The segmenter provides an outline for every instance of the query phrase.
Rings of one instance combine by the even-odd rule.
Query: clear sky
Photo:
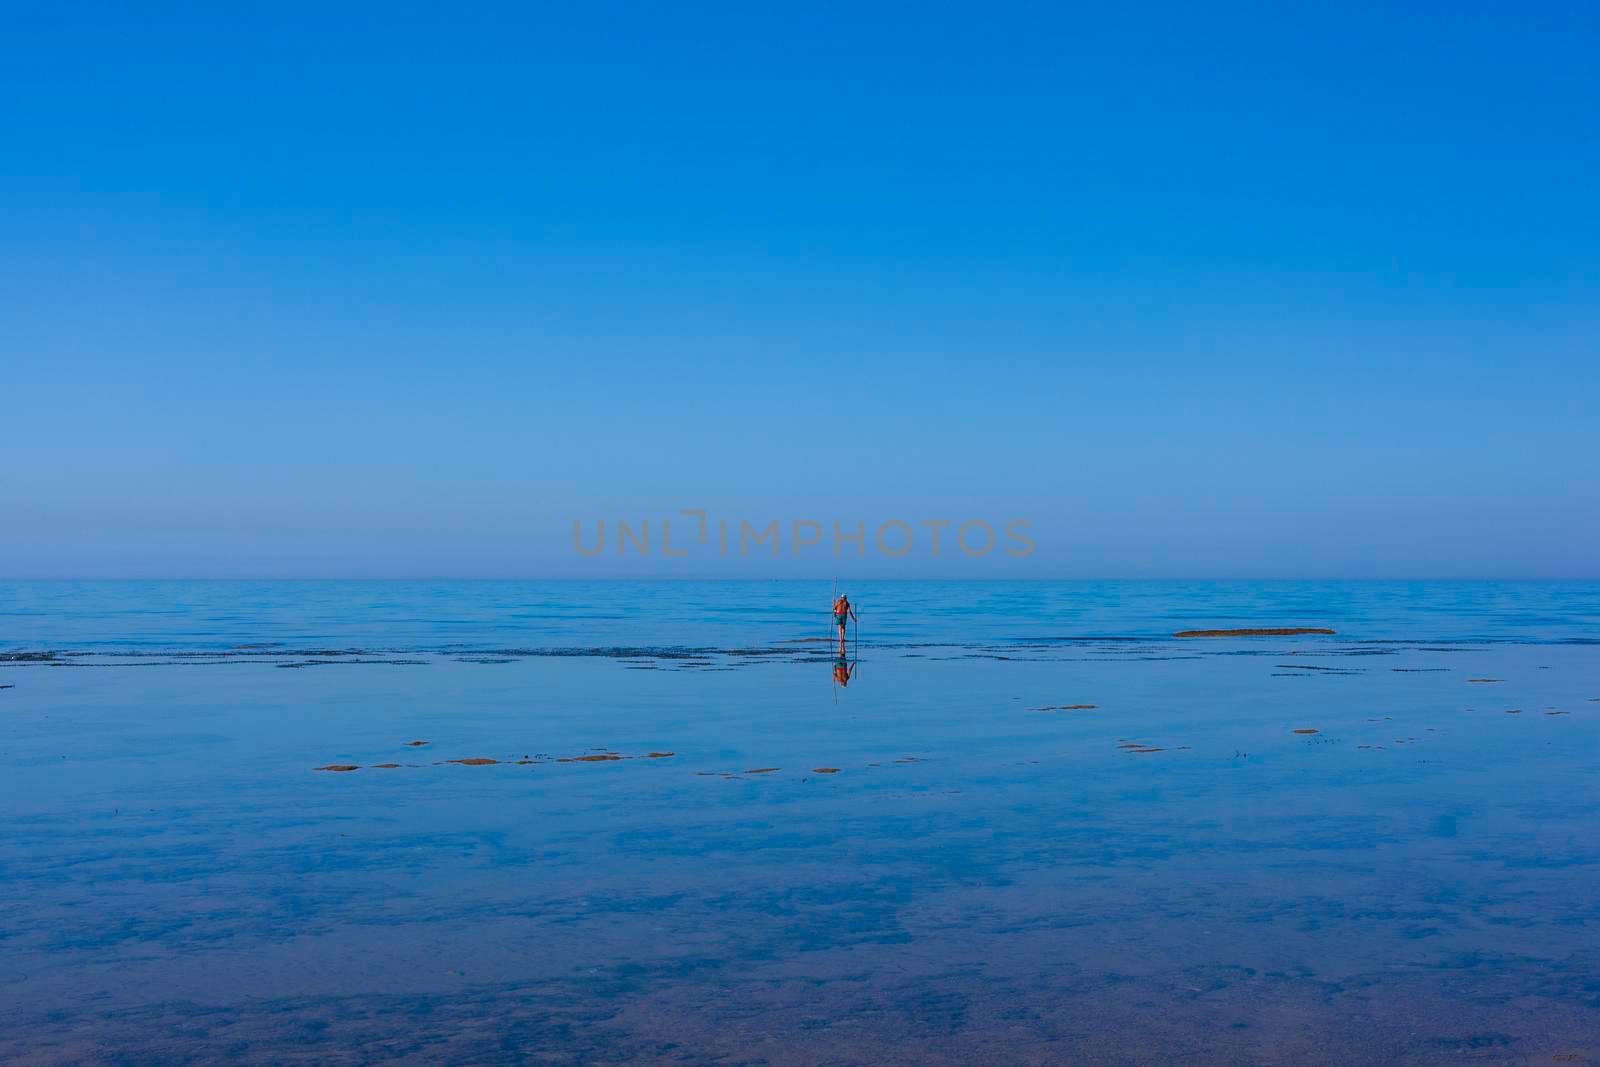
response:
[[[0,12],[0,576],[510,576],[822,574],[1083,577],[1600,577],[1600,199],[1600,10],[1593,3],[583,4],[50,4],[12,0]],[[572,521],[654,520],[696,507],[735,522],[922,520],[1031,521],[1032,556],[829,554],[673,559],[576,555]]]

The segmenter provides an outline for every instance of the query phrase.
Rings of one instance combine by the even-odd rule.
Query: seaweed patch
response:
[[[1178,638],[1257,636],[1334,635],[1335,630],[1324,628],[1291,627],[1287,628],[1204,629],[1177,632],[1173,636]]]

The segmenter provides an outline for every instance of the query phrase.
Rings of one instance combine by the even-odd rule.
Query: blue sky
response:
[[[1598,577],[1600,314],[1597,310],[1600,14],[1591,4],[1077,5],[277,5],[249,14],[208,7],[12,3],[0,12],[8,45],[0,76],[0,497],[0,573],[9,576],[585,576],[607,574],[1126,577]],[[731,520],[1029,519],[1038,547],[1028,558],[782,556],[582,559],[571,550],[572,521],[658,519],[695,506]]]

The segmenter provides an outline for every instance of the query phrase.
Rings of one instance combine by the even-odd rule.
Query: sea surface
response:
[[[848,583],[860,616],[841,655],[829,632],[829,582],[0,582],[0,1063],[239,1063],[1304,1064],[1600,1063],[1600,583]],[[1334,635],[1177,638],[1186,629],[1325,627]]]

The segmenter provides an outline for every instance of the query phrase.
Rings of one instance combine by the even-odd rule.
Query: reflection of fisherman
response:
[[[853,608],[846,595],[842,593],[833,603],[834,622],[838,630],[840,651],[843,655],[846,645],[846,636],[848,620],[857,618]]]
[[[835,660],[833,675],[834,681],[841,686],[848,686],[857,665],[850,662],[842,655]]]

